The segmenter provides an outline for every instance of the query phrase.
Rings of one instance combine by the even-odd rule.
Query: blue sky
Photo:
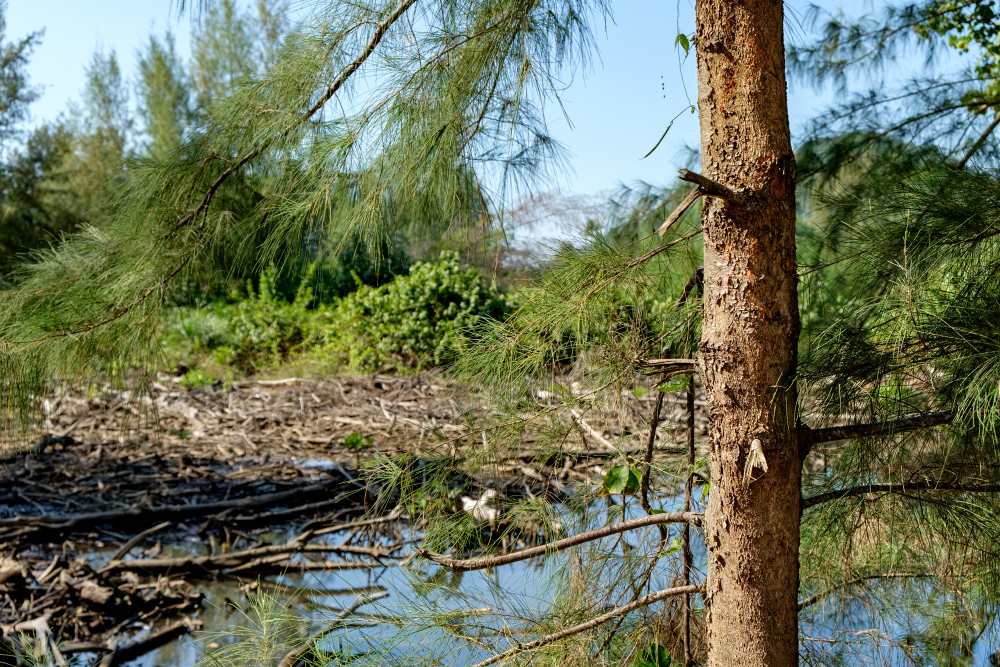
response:
[[[615,16],[597,36],[601,56],[590,71],[572,81],[562,100],[573,126],[569,126],[557,107],[549,110],[554,135],[569,149],[571,172],[561,176],[557,185],[562,191],[591,194],[640,180],[663,184],[672,179],[678,168],[686,165],[686,146],[698,146],[697,116],[684,111],[696,97],[696,81],[693,57],[681,63],[673,41],[678,32],[693,32],[693,0],[626,0],[613,3]],[[124,73],[133,76],[137,53],[151,31],[161,33],[169,28],[175,33],[181,53],[188,53],[189,17],[179,17],[169,0],[10,0],[8,7],[8,40],[42,28],[46,31],[29,67],[32,81],[45,91],[33,108],[34,123],[52,119],[65,111],[70,100],[77,99],[84,83],[84,69],[96,48],[117,51]],[[808,87],[793,86],[790,92],[790,109],[793,133],[821,108],[829,94],[819,96]],[[647,159],[641,159],[658,140],[672,117],[681,114],[657,151]],[[860,9],[860,1],[851,0],[851,9]]]

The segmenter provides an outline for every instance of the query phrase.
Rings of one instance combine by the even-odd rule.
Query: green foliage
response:
[[[632,664],[632,667],[671,667],[672,661],[668,649],[657,643],[653,643],[649,647],[638,652],[635,659]]]
[[[190,85],[182,63],[175,50],[175,39],[169,32],[162,40],[153,35],[149,36],[149,42],[139,58],[138,107],[147,137],[147,151],[151,156],[164,157],[182,144],[184,132],[191,121]]]
[[[498,320],[504,317],[506,306],[503,296],[493,287],[484,287],[475,269],[463,269],[456,254],[444,252],[436,263],[417,262],[408,273],[379,288],[363,287],[342,302],[326,337],[327,349],[352,367],[363,370],[418,368],[446,364],[456,359],[464,348],[467,333],[481,324],[484,318]]]
[[[374,442],[374,437],[370,435],[365,436],[357,432],[354,432],[339,440],[340,445],[349,449],[366,449],[371,447]]]
[[[183,386],[191,388],[198,388],[213,385],[216,381],[216,379],[205,373],[200,369],[193,369],[181,376],[179,383]]]
[[[308,355],[322,366],[357,371],[391,368],[395,369],[428,368],[449,362],[465,346],[465,336],[489,318],[505,316],[506,298],[493,288],[485,288],[474,269],[463,269],[454,254],[444,254],[437,263],[416,263],[408,274],[401,275],[381,287],[361,286],[356,292],[332,303],[318,304],[312,293],[317,269],[310,264],[290,301],[278,291],[279,271],[273,264],[260,274],[257,289],[248,281],[247,297],[230,304],[218,302],[197,308],[177,306],[166,315],[163,343],[173,361],[187,363],[208,353],[219,363],[243,373],[252,373],[281,364],[296,356]]]
[[[40,40],[41,32],[36,32],[14,42],[6,42],[7,12],[7,1],[3,0],[0,4],[0,154],[5,153],[11,149],[13,141],[17,138],[20,132],[20,125],[27,119],[29,106],[38,96],[38,91],[29,85],[27,69],[31,53]]]
[[[641,479],[641,473],[636,469],[627,465],[619,465],[611,468],[604,478],[602,484],[604,495],[633,495],[639,491]]]
[[[41,125],[30,135],[22,148],[9,156],[7,162],[0,167],[0,277],[11,272],[18,261],[24,261],[31,251],[59,241],[60,236],[75,229],[83,220],[71,196],[67,196],[70,175],[63,169],[74,148],[74,138],[64,125]]]
[[[980,61],[976,69],[978,75],[985,81],[992,81],[991,92],[998,93],[997,80],[1000,75],[1000,17],[997,13],[995,4],[989,0],[940,0],[930,3],[922,8],[924,20],[914,27],[915,32],[924,39],[929,39],[932,34],[946,37],[950,47],[966,54],[972,49],[979,55]]]

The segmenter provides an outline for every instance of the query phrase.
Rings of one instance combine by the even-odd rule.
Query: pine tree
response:
[[[144,131],[147,137],[147,152],[153,157],[164,157],[182,144],[185,132],[191,123],[190,83],[181,61],[176,53],[173,35],[169,33],[162,40],[151,35],[145,51],[140,57],[138,87],[139,113],[144,123]]]

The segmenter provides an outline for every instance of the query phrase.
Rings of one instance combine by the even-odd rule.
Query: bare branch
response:
[[[878,573],[866,575],[842,582],[836,586],[826,589],[806,598],[799,603],[798,610],[800,611],[828,597],[837,591],[862,582],[878,579],[907,578],[930,578],[932,575],[924,573],[911,573],[907,572],[895,573]]]
[[[674,225],[692,204],[706,192],[700,187],[695,187],[670,214],[663,223],[655,232],[662,238],[670,228]]]
[[[614,609],[589,621],[546,636],[534,641],[518,645],[501,653],[473,665],[473,667],[486,667],[516,655],[595,628],[609,621],[651,604],[676,596],[701,592],[701,588],[696,585],[690,585],[671,588],[655,592],[638,599],[631,603]]]
[[[699,513],[683,512],[655,514],[617,523],[597,529],[585,532],[547,544],[503,555],[470,559],[458,559],[421,549],[417,550],[422,556],[440,565],[456,571],[467,571],[491,568],[561,551],[574,546],[631,530],[660,524],[681,522],[700,525],[703,515]]]
[[[992,133],[1000,123],[1000,112],[998,112],[992,122],[954,167],[957,170],[962,170],[971,158],[984,144]]]
[[[659,359],[636,360],[637,365],[644,368],[651,369],[651,372],[690,373],[695,371],[695,359],[673,358]]]
[[[681,294],[675,306],[679,307],[684,304],[694,290],[698,289],[703,291],[704,281],[704,265],[697,267],[685,285]]]
[[[800,435],[808,438],[811,444],[851,439],[880,436],[922,429],[944,424],[951,422],[955,415],[954,410],[944,410],[917,415],[900,419],[873,423],[842,426],[817,429],[810,429],[804,426],[800,427]]]
[[[822,503],[849,497],[877,493],[894,493],[928,491],[940,491],[974,493],[1000,493],[1000,484],[977,484],[943,483],[931,481],[912,483],[889,483],[865,485],[822,493],[802,500],[802,510]]]
[[[681,180],[693,183],[702,191],[704,195],[717,197],[732,202],[738,201],[738,195],[728,187],[698,173],[685,169],[679,171]]]
[[[632,269],[642,264],[652,258],[662,253],[678,244],[688,240],[703,231],[699,228],[682,237],[653,249],[641,256],[629,262],[625,267],[627,269]]]

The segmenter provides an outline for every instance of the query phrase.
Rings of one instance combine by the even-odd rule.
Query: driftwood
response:
[[[138,507],[114,511],[94,512],[62,516],[18,516],[0,519],[0,528],[28,528],[38,532],[55,533],[89,529],[97,526],[127,523],[134,527],[138,524],[147,524],[159,520],[180,521],[237,509],[245,510],[272,506],[291,500],[297,500],[329,491],[340,486],[342,480],[331,480],[323,483],[307,485],[290,491],[201,504],[161,506],[143,509]]]
[[[0,472],[0,549],[14,557],[0,563],[0,625],[11,627],[47,618],[49,644],[61,646],[63,653],[97,652],[113,665],[186,631],[175,623],[203,603],[196,589],[199,580],[225,578],[255,582],[272,573],[396,567],[415,557],[404,552],[399,524],[406,519],[402,506],[374,517],[367,511],[382,491],[357,478],[355,465],[376,453],[407,453],[438,458],[443,451],[459,457],[465,447],[481,447],[480,435],[468,432],[467,412],[483,409],[479,397],[434,378],[369,377],[317,382],[298,378],[266,384],[242,381],[231,391],[177,388],[164,378],[146,403],[155,405],[160,429],[125,441],[119,428],[121,417],[136,413],[137,397],[112,390],[95,398],[69,392],[46,400],[46,427],[52,433],[27,451],[7,452],[8,464]],[[625,396],[626,418],[609,419],[598,395],[580,391],[586,402],[575,415],[567,406],[552,415],[581,437],[556,447],[545,447],[532,429],[499,458],[487,481],[460,476],[455,482],[461,493],[480,498],[487,487],[498,495],[555,498],[573,492],[572,484],[597,485],[613,462],[635,451],[630,430],[645,425],[656,392]],[[679,453],[670,438],[684,420],[683,406],[666,397],[656,453]],[[102,566],[67,560],[63,552],[84,544],[109,554]],[[275,545],[261,541],[269,527],[299,521],[298,537]],[[544,540],[541,529],[519,526],[517,541],[532,546]],[[191,540],[192,553],[175,558],[161,554],[162,547]],[[354,433],[375,438],[359,448],[343,444]],[[156,627],[144,640],[128,643],[138,628]],[[484,537],[506,525],[501,511],[496,525],[483,524]],[[332,533],[348,536],[341,543],[324,543]],[[549,410],[548,400],[539,394],[539,408]]]
[[[190,632],[192,625],[190,621],[180,621],[151,634],[139,641],[132,643],[120,648],[116,647],[109,653],[103,657],[99,664],[100,667],[114,667],[136,659]]]

